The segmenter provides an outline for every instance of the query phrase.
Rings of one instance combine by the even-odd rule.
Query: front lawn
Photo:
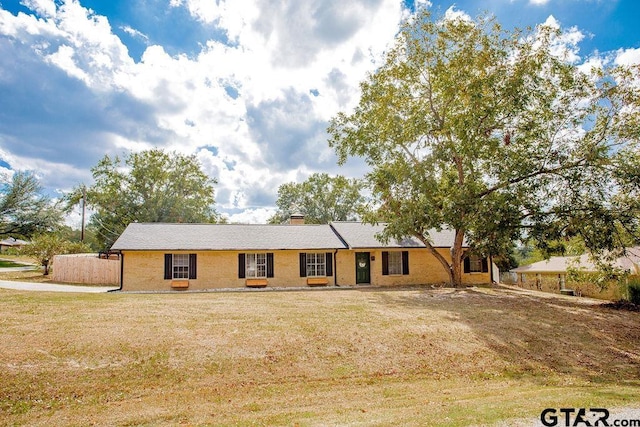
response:
[[[20,263],[17,263],[13,261],[2,259],[0,259],[0,268],[6,268],[23,267],[28,266],[28,265]]]
[[[0,424],[7,425],[333,425],[490,425],[502,422],[512,425],[515,419],[536,419],[544,408],[637,406],[640,397],[640,313],[607,309],[583,299],[505,289],[473,289],[436,289],[156,294],[56,294],[0,290]]]

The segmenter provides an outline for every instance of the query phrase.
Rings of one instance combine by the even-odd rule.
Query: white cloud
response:
[[[229,223],[266,223],[270,217],[271,217],[276,213],[277,209],[273,208],[257,208],[255,209],[247,209],[239,213],[231,214],[226,214],[224,215]]]
[[[50,62],[66,72],[71,76],[79,79],[86,83],[89,83],[89,76],[82,69],[77,66],[73,57],[74,55],[74,50],[69,46],[62,44],[55,53],[45,56]]]
[[[597,54],[595,54],[587,58],[582,64],[578,65],[578,69],[582,72],[586,74],[590,74],[593,70],[599,70],[603,69],[608,60]]]
[[[577,63],[581,58],[579,54],[579,44],[585,37],[584,33],[574,26],[568,29],[561,29],[561,23],[552,15],[550,15],[543,24],[538,27],[540,32],[541,27],[548,27],[554,30],[561,30],[559,35],[553,35],[551,45],[551,53],[562,60],[572,63]]]
[[[148,36],[137,30],[127,25],[123,26],[121,26],[121,29],[125,32],[133,37],[140,39],[146,42],[150,41],[149,40]]]
[[[616,52],[615,65],[625,65],[627,66],[632,65],[636,65],[640,64],[640,48],[631,48],[627,49],[621,49]]]
[[[43,114],[58,104],[57,99],[69,99],[66,123],[61,114],[51,116],[56,123],[56,132],[44,130],[28,145],[58,144],[55,160],[25,149],[8,162],[16,169],[42,169],[42,176],[55,182],[55,188],[66,189],[88,179],[89,169],[100,156],[157,147],[197,154],[206,172],[217,179],[216,197],[221,209],[231,211],[230,221],[262,222],[272,215],[278,185],[312,173],[337,167],[324,133],[329,117],[356,104],[359,92],[358,84],[379,62],[385,49],[392,43],[404,12],[400,2],[393,0],[364,0],[345,3],[336,0],[319,3],[307,0],[285,4],[261,0],[239,1],[170,0],[169,8],[185,7],[196,21],[227,35],[230,44],[212,38],[202,43],[202,50],[195,55],[171,54],[161,45],[149,45],[137,63],[129,56],[127,46],[113,33],[109,19],[91,12],[77,1],[28,0],[25,4],[38,15],[13,15],[0,8],[0,44],[6,36],[27,47],[25,64],[36,73],[35,61],[40,61],[42,82],[22,80],[16,75],[6,77],[32,86],[33,98],[44,102]],[[97,153],[88,153],[84,164],[73,160],[79,146],[92,141]],[[3,139],[0,127],[0,149],[13,146],[8,141],[25,139],[26,135],[8,135]],[[146,35],[127,25],[120,28],[128,34],[150,43]],[[41,98],[39,90],[53,91],[48,98]],[[65,73],[60,75],[45,71],[49,66]],[[0,60],[0,85],[6,76]],[[81,100],[74,111],[73,95]],[[362,169],[358,168],[342,172],[347,175]],[[72,142],[56,143],[57,138]]]
[[[48,18],[53,17],[56,13],[56,6],[53,0],[23,0],[22,3],[27,7],[32,10],[36,11],[39,15]]]
[[[446,11],[444,17],[444,19],[453,21],[456,20],[460,20],[470,22],[474,21],[473,20],[470,15],[469,15],[463,11],[455,9],[455,5],[451,5]]]

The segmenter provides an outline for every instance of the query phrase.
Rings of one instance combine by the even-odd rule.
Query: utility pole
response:
[[[83,184],[83,187],[82,192],[83,190],[82,199],[82,207],[81,226],[81,242],[84,242],[85,234],[85,221],[86,201],[86,188]]]

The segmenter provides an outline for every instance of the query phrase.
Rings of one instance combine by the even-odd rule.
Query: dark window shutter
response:
[[[326,254],[326,276],[333,276],[333,258],[332,253],[328,252]]]
[[[189,254],[189,279],[194,279],[194,281],[197,277],[197,254]]]
[[[464,273],[470,273],[470,257],[468,256],[467,255],[464,259]]]
[[[487,273],[489,271],[488,268],[488,260],[487,258],[483,258],[482,261],[482,271],[483,273]]]
[[[245,278],[246,274],[245,269],[246,271],[245,262],[245,254],[243,253],[239,253],[238,256],[238,277],[241,278]]]
[[[402,251],[402,274],[404,275],[408,275],[409,273],[409,252],[407,251]]]
[[[389,256],[388,252],[384,251],[382,253],[382,274],[384,275],[388,275],[389,273],[389,262],[388,260]]]
[[[300,265],[299,267],[300,273],[300,277],[305,277],[307,276],[306,265],[306,253],[300,253],[299,256],[299,261]]]
[[[164,279],[166,280],[170,280],[173,278],[172,265],[172,254],[165,254],[164,257]]]
[[[274,254],[272,253],[267,253],[267,277],[269,278],[274,277]]]

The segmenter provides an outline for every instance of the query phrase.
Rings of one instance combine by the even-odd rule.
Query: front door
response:
[[[355,252],[356,270],[356,284],[370,284],[370,252]]]

